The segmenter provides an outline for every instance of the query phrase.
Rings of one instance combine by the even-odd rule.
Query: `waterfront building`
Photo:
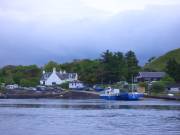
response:
[[[74,80],[74,81],[69,82],[69,89],[81,90],[85,88],[85,87],[84,83],[78,80]]]
[[[61,71],[57,72],[55,67],[54,69],[53,67],[53,72],[47,72],[47,74],[44,70],[40,81],[41,86],[42,85],[46,85],[48,86],[55,85],[59,85],[66,82],[70,82],[73,81],[78,80],[78,74],[76,73],[66,73],[66,71]]]
[[[168,92],[173,93],[180,93],[180,84],[174,84],[167,86],[167,88]]]
[[[136,75],[135,81],[136,80],[138,82],[147,82],[158,81],[162,79],[164,76],[165,78],[166,73],[164,72],[139,72],[137,77]]]

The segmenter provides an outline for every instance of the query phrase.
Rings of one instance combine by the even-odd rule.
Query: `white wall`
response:
[[[52,85],[53,81],[54,82],[59,85],[65,82],[59,78],[54,71],[47,80],[46,79],[45,85]]]
[[[176,87],[178,88],[172,88],[171,87],[170,92],[175,93],[176,93],[180,92],[180,88]]]
[[[71,74],[67,80],[68,81],[70,82],[78,80],[78,75],[76,74],[75,78],[71,78]]]
[[[52,85],[52,83],[58,84],[59,85],[66,82],[70,82],[73,81],[78,80],[78,76],[76,73],[76,75],[73,79],[70,74],[69,78],[65,79],[67,80],[62,80],[58,77],[56,73],[56,69],[54,68],[52,73],[49,78],[45,81],[45,85]],[[42,86],[44,84],[42,80],[41,79],[40,83]],[[79,87],[82,87],[80,84]]]
[[[69,83],[69,88],[72,89],[80,88],[84,88],[84,84],[82,83],[75,82],[77,83],[73,82],[70,82],[72,83]]]

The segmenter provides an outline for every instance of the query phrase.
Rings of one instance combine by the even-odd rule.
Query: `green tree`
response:
[[[3,67],[0,71],[0,77],[1,75],[0,79],[1,81],[7,84],[13,84],[15,83],[20,85],[21,83],[22,85],[21,81],[22,79],[26,80],[31,81],[31,83],[34,87],[34,84],[39,84],[39,81],[41,73],[41,69],[39,68],[35,65],[31,65],[29,66],[7,66]]]
[[[37,80],[31,79],[21,79],[20,81],[20,85],[24,87],[33,87],[37,86]]]
[[[113,58],[117,61],[114,63],[118,66],[114,66],[117,68],[114,70],[118,71],[116,73],[117,78],[116,81],[125,81],[127,76],[127,70],[128,72],[127,67],[124,55],[122,55],[124,54],[120,52],[116,52],[114,55],[115,58]]]
[[[102,69],[102,74],[103,82],[108,83],[112,83],[117,82],[121,80],[125,80],[125,79],[127,75],[127,71],[125,59],[123,53],[119,52],[114,52],[114,53],[109,51],[108,49],[105,53],[104,51],[102,55],[101,56],[101,60],[100,58]]]
[[[157,93],[155,94],[161,93],[165,91],[165,84],[163,82],[159,81],[160,82],[154,82],[151,87],[151,92],[153,93]]]
[[[152,57],[149,59],[148,58],[148,63],[150,63],[156,59],[156,57],[154,56]]]
[[[148,88],[148,84],[145,82],[140,82],[138,84],[140,87],[144,87],[146,90]]]
[[[178,64],[175,59],[169,59],[169,61],[168,61],[166,66],[167,72],[170,76],[175,77],[176,76],[176,72]]]
[[[64,89],[69,89],[69,83],[67,82],[64,83],[59,86]]]
[[[113,72],[112,64],[113,66],[114,68],[114,65],[111,63],[113,63],[113,53],[108,50],[105,52],[104,51],[102,55],[101,56],[101,60],[100,58],[101,62],[101,63],[103,70],[102,69],[103,75],[102,74],[103,78],[103,82],[104,82],[108,83],[112,81],[112,76],[114,75]]]
[[[69,63],[65,63],[61,65],[62,66],[60,67],[68,72],[73,72],[78,73],[79,76],[79,80],[82,80],[83,82],[90,83],[95,83],[100,82],[101,74],[101,68],[99,60],[94,60],[84,59],[82,60],[77,60]]]
[[[178,63],[177,62],[175,59],[169,59],[169,61],[167,63],[166,67],[166,71],[171,77],[175,79],[176,82],[180,82],[180,64]]]
[[[161,82],[164,83],[165,86],[167,86],[171,84],[174,84],[175,82],[174,78],[173,78],[168,75],[165,76],[165,77],[161,79]]]
[[[53,61],[49,61],[44,67],[44,70],[48,72],[52,72],[53,68],[57,68],[55,69],[59,70],[61,69],[61,66],[57,63]]]
[[[133,51],[129,51],[125,54],[125,58],[128,72],[127,77],[127,79],[130,83],[131,81],[132,76],[138,75],[136,74],[139,72],[140,68],[138,65],[138,61],[136,56],[134,52]]]
[[[4,80],[6,85],[9,84],[14,84],[14,80],[13,80],[12,76],[8,76],[4,78]]]

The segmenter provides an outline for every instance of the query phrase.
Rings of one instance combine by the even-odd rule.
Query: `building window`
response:
[[[52,85],[56,85],[56,82],[52,82]]]

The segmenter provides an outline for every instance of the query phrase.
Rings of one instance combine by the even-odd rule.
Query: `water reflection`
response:
[[[26,100],[0,100],[0,134],[5,135],[61,135],[111,135],[115,134],[122,135],[165,135],[180,135],[180,103],[175,101],[153,100],[146,100],[134,102],[123,102],[115,101],[109,102],[102,100],[54,100],[42,99],[38,100],[32,99]]]
[[[15,103],[17,104],[9,103],[0,103],[0,107],[6,107],[23,108],[55,108],[68,109],[72,109],[89,110],[93,110],[110,109],[138,109],[147,110],[151,109],[162,110],[180,110],[180,105],[176,104],[175,105],[171,104],[172,105],[166,105],[158,104],[158,102],[157,101],[157,105],[153,105],[149,104],[148,105],[144,104],[138,104],[138,101],[137,104],[129,104],[131,102],[126,102],[127,104],[121,104],[121,102],[117,102],[118,103],[114,104],[115,102],[98,102],[100,103],[92,102],[91,104],[88,102],[84,102],[76,103],[70,102],[68,99],[66,103],[62,102],[61,104],[61,102],[57,104],[51,103],[52,104],[46,103],[48,104],[43,103],[37,104],[39,103]]]

